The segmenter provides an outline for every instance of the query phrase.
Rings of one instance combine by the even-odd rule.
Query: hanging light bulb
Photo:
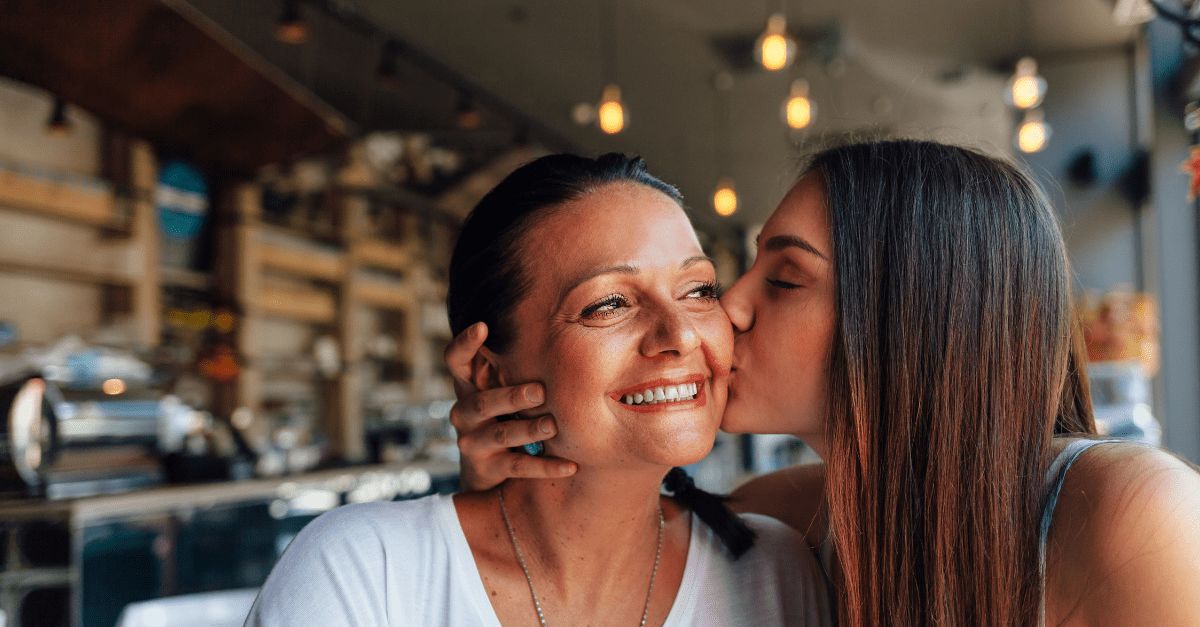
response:
[[[1044,119],[1044,113],[1040,110],[1034,109],[1027,111],[1017,130],[1016,143],[1020,151],[1024,153],[1034,153],[1039,152],[1045,148],[1051,135],[1051,129]]]
[[[786,16],[781,13],[775,13],[768,18],[765,30],[758,38],[755,43],[755,59],[763,67],[770,71],[778,71],[791,65],[795,58],[798,44],[787,34],[787,23]]]
[[[390,39],[385,42],[381,51],[380,59],[376,71],[376,77],[378,81],[392,87],[402,87],[402,82],[399,76],[398,60],[401,54],[401,48],[399,43]]]
[[[455,122],[458,127],[465,130],[472,130],[481,126],[482,122],[482,113],[475,101],[467,92],[460,92],[459,99],[455,111]]]
[[[1005,99],[1008,104],[1022,110],[1027,110],[1035,108],[1041,104],[1045,96],[1047,88],[1046,80],[1038,74],[1037,62],[1031,57],[1020,58],[1016,64],[1015,72],[1008,82]]]
[[[282,42],[290,44],[301,44],[307,41],[309,34],[309,27],[302,17],[298,0],[284,0],[282,11],[276,23],[275,32],[276,39]]]
[[[1135,26],[1152,21],[1157,16],[1157,12],[1148,0],[1117,0],[1113,12],[1113,19],[1119,26]]]
[[[72,124],[66,115],[66,102],[61,98],[56,96],[54,99],[51,113],[46,123],[46,132],[52,136],[61,137],[69,134],[72,128]]]
[[[796,130],[804,129],[812,123],[816,115],[816,105],[809,97],[809,84],[805,79],[799,78],[792,82],[788,97],[783,106],[783,119],[789,127]]]
[[[597,118],[599,126],[603,132],[610,135],[620,133],[624,128],[627,122],[627,117],[625,107],[621,99],[621,89],[616,84],[610,83],[604,87],[597,111]]]
[[[727,217],[732,215],[738,210],[738,198],[734,187],[734,183],[732,179],[728,177],[722,177],[714,191],[712,200],[714,209],[717,214],[723,217]]]

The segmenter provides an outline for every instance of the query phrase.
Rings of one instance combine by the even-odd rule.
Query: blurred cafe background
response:
[[[454,394],[440,355],[450,337],[444,302],[448,259],[459,223],[481,195],[518,165],[550,151],[637,153],[684,192],[693,221],[727,285],[750,263],[756,231],[792,181],[797,157],[807,148],[844,137],[909,136],[969,145],[1025,162],[1048,189],[1063,222],[1077,277],[1098,417],[1106,433],[1158,443],[1200,462],[1200,226],[1195,196],[1199,189],[1200,3],[1193,0],[454,0],[0,0],[0,625],[240,625],[256,590],[291,537],[316,515],[343,504],[451,492],[457,488],[457,450],[447,418]],[[711,456],[693,468],[700,484],[726,491],[750,475],[816,459],[790,436],[721,436]]]

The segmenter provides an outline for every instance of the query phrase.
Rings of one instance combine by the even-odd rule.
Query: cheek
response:
[[[712,369],[713,377],[723,379],[728,376],[732,362],[733,342],[733,332],[729,319],[719,307],[716,312],[702,317],[697,324],[697,329],[701,336],[703,348],[708,366]]]
[[[827,364],[834,323],[831,306],[815,301],[785,303],[776,301],[763,303],[756,310],[755,324],[751,331],[738,339],[745,363],[736,376],[735,391],[724,425],[730,431],[803,434],[817,432],[822,425],[828,387]]]

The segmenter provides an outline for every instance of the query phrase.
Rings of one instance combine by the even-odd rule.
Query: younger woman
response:
[[[844,625],[1032,625],[1036,624],[1197,625],[1200,617],[1200,475],[1172,455],[1144,446],[1095,440],[1081,353],[1076,350],[1069,265],[1052,208],[1028,175],[1005,162],[969,150],[927,142],[887,140],[839,147],[817,154],[761,231],[755,264],[721,299],[736,334],[724,430],[796,434],[824,457],[824,465],[789,469],[751,482],[736,494],[739,507],[777,517],[807,534],[812,547],[830,546],[839,620]],[[513,467],[509,453],[480,444],[496,431],[489,415],[510,410],[505,400],[478,406],[462,366],[474,351],[474,341],[460,337],[446,355],[459,380],[460,401],[453,416],[468,454],[463,468],[476,486],[491,485],[509,475],[565,476],[570,464],[527,459]],[[506,445],[547,437],[505,425]]]

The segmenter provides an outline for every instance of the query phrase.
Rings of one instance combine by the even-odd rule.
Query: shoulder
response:
[[[712,542],[722,556],[722,561],[743,577],[758,578],[769,578],[783,587],[804,587],[823,581],[815,556],[801,534],[786,524],[774,518],[759,514],[745,513],[739,515],[756,535],[754,546],[735,561],[714,537]]]
[[[729,602],[736,606],[747,601],[754,607],[740,610],[761,620],[733,624],[828,624],[831,606],[826,579],[812,551],[800,533],[781,521],[761,514],[739,514],[756,535],[755,545],[735,561],[722,547],[708,580],[722,585],[709,585],[709,589],[719,588],[734,596]]]
[[[440,508],[445,506],[446,499],[434,497],[409,501],[360,503],[338,507],[319,516],[303,528],[287,548],[285,554],[292,553],[325,552],[333,556],[344,555],[344,551],[353,548],[373,548],[385,553],[398,550],[409,544],[419,544],[427,541],[429,535],[438,529]]]
[[[1193,602],[1200,593],[1200,475],[1195,468],[1166,452],[1151,447],[1129,444],[1106,444],[1091,448],[1069,471],[1056,510],[1048,550],[1047,608],[1050,613],[1065,620],[1077,615],[1088,620],[1102,617],[1104,621],[1168,624],[1200,623],[1200,607]]]
[[[825,465],[820,463],[794,466],[752,479],[741,486],[731,494],[730,506],[737,511],[762,514],[778,520],[803,534],[810,548],[818,546],[825,535],[825,523],[822,511],[824,499]]]
[[[431,540],[439,531],[439,508],[445,508],[447,499],[426,498],[412,501],[368,503],[343,506],[322,514],[304,527],[286,548],[260,591],[251,614],[252,625],[315,624],[387,624],[388,601],[384,585],[397,583],[397,578],[417,564],[434,557],[442,543]]]

